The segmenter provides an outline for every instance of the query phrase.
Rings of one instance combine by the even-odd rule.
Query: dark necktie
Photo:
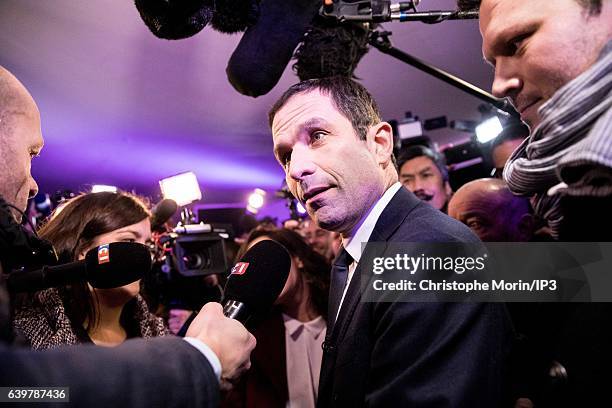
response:
[[[331,331],[337,315],[344,290],[347,280],[349,266],[353,260],[349,253],[342,247],[341,251],[334,261],[331,272],[330,283],[330,291],[328,313],[328,320],[331,324],[328,327],[328,331]]]

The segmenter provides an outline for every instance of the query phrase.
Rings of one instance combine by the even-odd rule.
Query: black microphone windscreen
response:
[[[129,242],[113,242],[113,243],[102,245],[87,252],[85,259],[87,267],[87,275],[89,283],[95,288],[103,289],[120,287],[136,281],[143,278],[151,269],[151,255],[147,246],[139,243]]]
[[[152,210],[151,225],[151,229],[154,231],[162,230],[165,223],[175,214],[178,209],[178,206],[175,200],[169,199],[162,199]]]
[[[228,79],[237,91],[245,95],[256,97],[268,93],[278,82],[291,58],[296,47],[302,40],[313,19],[317,14],[321,4],[321,0],[262,0],[260,4],[260,14],[257,22],[246,30],[230,59],[226,70]]]
[[[354,77],[354,72],[360,60],[368,52],[368,44],[369,32],[363,25],[351,22],[343,23],[321,17],[316,17],[312,26],[305,36],[304,40],[297,49],[294,56],[297,62],[292,66],[301,81],[335,76]]]
[[[209,23],[213,16],[213,4],[212,0],[135,0],[135,4],[143,20],[152,33],[156,36],[160,38],[172,40],[181,39],[193,36],[200,31]]]
[[[275,241],[267,239],[257,243],[250,248],[233,268],[225,286],[224,301],[236,301],[244,303],[254,314],[267,312],[272,306],[280,294],[287,280],[291,266],[291,258],[285,247]]]
[[[231,34],[243,31],[256,22],[259,14],[259,0],[215,0],[215,12],[211,22],[212,27],[218,31]]]

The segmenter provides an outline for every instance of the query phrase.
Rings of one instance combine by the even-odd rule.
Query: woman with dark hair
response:
[[[254,332],[258,345],[251,355],[251,368],[239,385],[227,395],[223,403],[223,407],[314,407],[316,402],[320,368],[322,359],[322,344],[325,337],[330,267],[325,258],[309,246],[298,233],[285,229],[277,230],[257,230],[253,231],[239,253],[237,259],[250,247],[262,240],[271,239],[283,245],[291,255],[291,269],[286,283],[275,304],[275,308],[268,317]]]
[[[104,346],[115,346],[132,337],[150,337],[164,335],[168,333],[161,319],[150,313],[144,300],[139,294],[141,281],[136,281],[124,286],[110,289],[96,289],[84,282],[37,292],[15,309],[14,326],[30,343],[33,349],[46,349],[70,344],[89,343]],[[47,223],[39,230],[39,236],[51,242],[57,251],[61,263],[81,260],[89,250],[103,244],[120,241],[146,243],[151,237],[150,218],[151,214],[142,200],[128,193],[99,192],[80,195],[58,207]]]
[[[301,321],[308,321],[320,316],[326,319],[327,315],[327,303],[329,283],[330,266],[325,259],[306,243],[298,233],[285,229],[279,229],[270,231],[262,230],[256,230],[251,233],[247,241],[247,248],[264,239],[269,239],[279,242],[288,250],[292,258],[292,265],[287,282],[276,303],[283,313]],[[239,259],[246,250],[242,250],[239,254]]]

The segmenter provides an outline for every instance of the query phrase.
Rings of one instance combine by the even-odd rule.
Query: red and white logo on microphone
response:
[[[105,244],[98,247],[98,264],[102,264],[110,262],[110,259],[109,244]]]
[[[243,275],[246,271],[249,265],[249,263],[245,262],[239,262],[232,268],[231,273],[231,274],[236,275]]]

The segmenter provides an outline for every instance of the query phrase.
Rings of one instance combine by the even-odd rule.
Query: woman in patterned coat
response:
[[[120,287],[109,289],[95,289],[85,282],[58,288],[53,288],[34,293],[16,306],[13,323],[15,330],[23,336],[34,349],[48,349],[70,344],[91,343],[102,346],[115,346],[132,337],[150,337],[166,335],[168,331],[162,320],[150,313],[144,300],[140,295],[140,280]],[[151,238],[150,213],[145,204],[137,197],[127,193],[100,192],[80,195],[58,208],[47,223],[39,230],[39,235],[53,244],[62,263],[83,259],[89,250],[103,244],[120,241],[145,243]]]

